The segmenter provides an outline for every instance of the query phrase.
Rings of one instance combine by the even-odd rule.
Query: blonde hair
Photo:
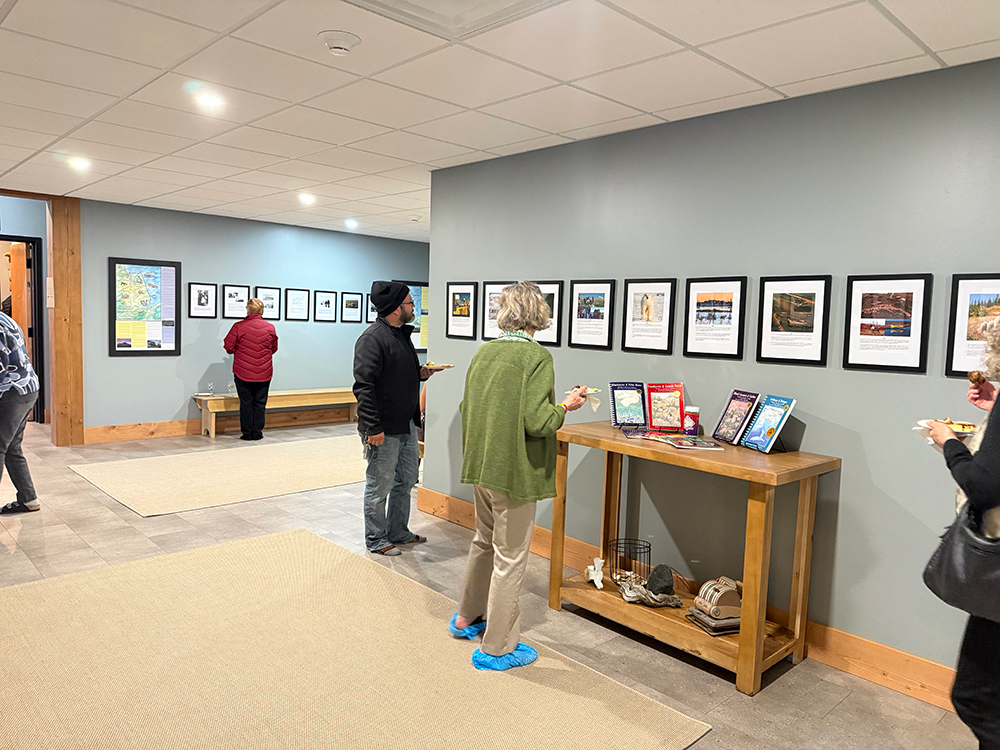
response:
[[[263,302],[258,298],[251,298],[247,303],[247,314],[262,314],[264,309]]]
[[[985,335],[986,341],[986,347],[984,359],[985,374],[989,380],[996,380],[1000,379],[1000,326],[988,328]]]
[[[540,330],[546,329],[550,326],[551,311],[537,284],[530,282],[517,282],[504,288],[500,296],[497,324],[501,330],[521,330],[525,329]]]

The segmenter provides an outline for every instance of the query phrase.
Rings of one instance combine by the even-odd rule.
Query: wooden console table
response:
[[[841,468],[841,459],[802,452],[764,454],[745,448],[726,445],[723,451],[683,450],[648,440],[626,438],[606,420],[566,426],[557,432],[556,495],[553,506],[549,606],[557,611],[564,600],[735,672],[737,690],[752,696],[760,690],[762,672],[790,654],[798,664],[804,656],[806,622],[817,481],[818,475]],[[749,481],[743,581],[740,633],[713,637],[685,618],[694,598],[677,591],[683,601],[682,609],[656,609],[625,602],[613,584],[600,590],[579,575],[563,580],[568,449],[571,443],[606,451],[600,543],[602,557],[609,562],[608,542],[618,536],[623,455],[640,458]],[[775,486],[799,482],[798,506],[788,627],[766,620],[766,610]]]

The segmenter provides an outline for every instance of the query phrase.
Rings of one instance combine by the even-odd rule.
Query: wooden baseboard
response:
[[[954,669],[810,620],[807,625],[807,657],[817,661],[951,711],[950,693],[955,674]],[[418,509],[469,528],[475,528],[474,504],[420,486],[418,490]],[[567,537],[565,541],[565,564],[580,571],[593,563],[593,558],[599,556],[598,546]],[[536,526],[532,538],[531,551],[545,558],[550,558],[551,530]],[[767,619],[785,625],[788,619],[788,613],[768,606]]]
[[[345,422],[350,421],[350,410],[347,406],[342,408],[318,409],[305,411],[271,412],[266,413],[265,429],[286,426],[299,426],[316,424]],[[240,427],[240,419],[238,415],[216,416],[216,432],[238,431]]]
[[[84,444],[90,444],[161,437],[169,437],[187,435],[196,435],[200,433],[201,423],[199,419],[144,423],[88,427],[84,428]]]

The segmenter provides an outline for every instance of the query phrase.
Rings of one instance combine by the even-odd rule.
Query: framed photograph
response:
[[[370,293],[366,295],[366,308],[367,312],[366,323],[373,323],[377,320],[378,314],[377,309],[371,301],[371,296]]]
[[[684,356],[741,360],[743,357],[747,277],[729,277],[691,278],[686,280],[684,343]]]
[[[254,292],[254,297],[260,299],[263,304],[264,310],[261,317],[270,320],[281,320],[281,314],[280,304],[281,294],[281,289],[268,287],[256,286]]]
[[[918,373],[925,373],[933,278],[931,274],[903,274],[893,275],[849,276],[847,280],[847,303],[846,308],[843,365],[845,369],[873,370]]]
[[[411,340],[417,352],[427,351],[428,333],[427,320],[429,312],[429,287],[427,282],[418,282],[398,280],[393,281],[407,285],[414,304],[414,320],[409,324],[413,326]]]
[[[486,341],[495,339],[500,336],[500,331],[497,325],[497,315],[499,311],[499,298],[504,288],[515,282],[505,281],[499,282],[483,282],[483,305],[482,340]]]
[[[189,296],[188,303],[188,318],[217,318],[218,314],[217,284],[207,283],[189,282],[188,287]]]
[[[569,300],[569,347],[611,350],[612,345],[614,297],[615,280],[575,281],[571,280]]]
[[[109,356],[179,356],[181,347],[181,330],[182,290],[180,262],[109,257],[108,263]]]
[[[563,301],[564,281],[541,281],[535,282],[538,286],[550,309],[549,328],[536,332],[534,340],[545,346],[556,347],[561,346],[561,337],[562,319],[561,312]]]
[[[285,321],[309,321],[309,300],[310,294],[309,289],[285,288]]]
[[[241,319],[247,316],[246,305],[250,298],[250,287],[241,285],[223,285],[223,318],[236,319]]]
[[[313,318],[315,322],[337,322],[337,291],[314,290],[314,297]]]
[[[955,274],[952,278],[952,291],[948,335],[948,348],[946,356],[946,375],[950,377],[967,377],[970,371],[983,369],[983,360],[985,352],[987,334],[1000,327],[1000,274]]]
[[[478,282],[449,282],[446,285],[447,299],[446,338],[476,340],[476,323]]]
[[[812,276],[761,277],[760,282],[760,293],[756,361],[767,363],[826,366],[828,341],[832,275]]]
[[[622,341],[622,351],[665,354],[672,354],[675,303],[677,281],[674,277],[654,279],[625,279],[624,286]]]
[[[364,300],[364,295],[360,293],[345,292],[341,294],[341,322],[348,323],[359,323],[363,322],[363,312],[362,307]]]

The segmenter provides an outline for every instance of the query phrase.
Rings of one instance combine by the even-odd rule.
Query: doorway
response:
[[[45,282],[42,258],[42,243],[40,239],[7,235],[0,235],[0,310],[13,318],[24,334],[26,351],[39,380],[39,396],[29,420],[44,424],[46,397],[44,323],[47,313],[45,294]]]

